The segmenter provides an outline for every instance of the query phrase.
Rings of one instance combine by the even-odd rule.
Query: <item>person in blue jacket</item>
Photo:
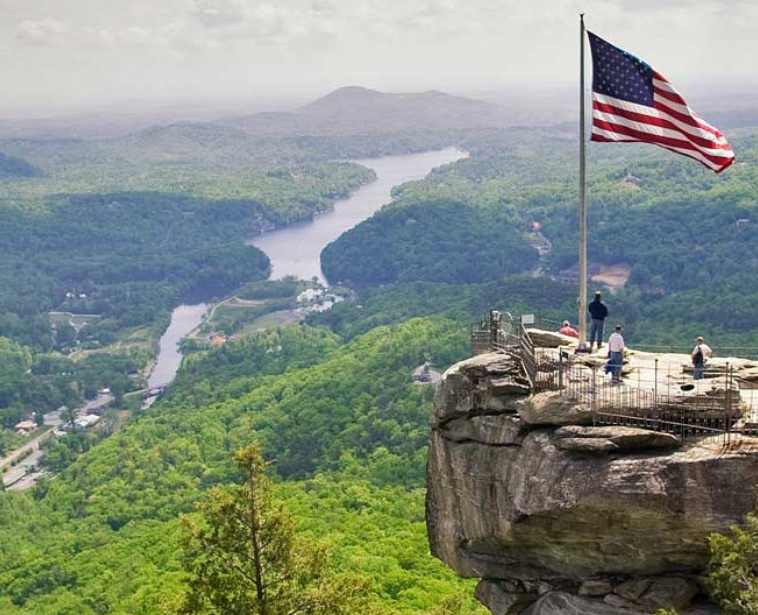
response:
[[[603,303],[601,291],[596,291],[594,300],[589,304],[588,309],[591,316],[591,328],[589,342],[590,349],[596,340],[598,350],[602,347],[603,337],[604,322],[609,313],[607,306]]]

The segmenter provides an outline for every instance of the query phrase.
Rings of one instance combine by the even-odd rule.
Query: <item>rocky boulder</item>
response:
[[[564,592],[551,592],[541,597],[526,610],[522,611],[522,615],[642,615],[651,612],[647,610],[639,610],[632,607],[626,607],[614,606],[603,601],[595,599],[581,597]],[[679,615],[716,615],[722,612],[711,605],[699,604],[678,611]]]
[[[441,426],[441,432],[446,439],[459,442],[471,441],[489,445],[506,445],[520,443],[522,426],[517,417],[505,415],[483,415],[452,419]]]
[[[619,608],[608,604],[601,600],[586,598],[562,592],[552,592],[545,595],[524,611],[522,615],[622,615],[643,615],[643,612],[629,609],[618,610]]]
[[[534,328],[531,328],[526,330],[535,347],[546,348],[557,348],[563,346],[575,347],[578,343],[577,339],[573,337],[564,335],[557,332],[552,332]]]
[[[521,403],[531,395],[530,385],[518,360],[506,354],[496,352],[478,355],[455,365],[448,369],[444,376],[447,386],[442,387],[437,391],[435,419],[440,423],[473,413],[484,414],[497,412],[516,413]]]
[[[592,414],[590,409],[587,405],[571,399],[557,391],[539,393],[533,396],[526,402],[521,404],[518,409],[518,415],[526,423],[530,425],[552,425],[556,426],[567,425],[589,425],[592,421]]]
[[[623,606],[628,605],[634,608],[642,608],[653,611],[664,608],[683,609],[699,591],[697,584],[687,577],[666,576],[657,578],[650,578],[632,579],[615,587],[612,594],[605,595],[605,602],[614,604],[613,598],[618,598],[624,602],[615,601],[617,605]]]
[[[513,583],[484,580],[478,584],[475,593],[476,599],[483,604],[495,615],[513,615],[521,612],[539,598],[539,594],[522,591],[521,587]]]
[[[557,448],[568,451],[596,453],[624,452],[676,447],[680,445],[679,439],[671,434],[639,428],[620,426],[605,426],[589,427],[573,425],[559,428],[554,434]]]

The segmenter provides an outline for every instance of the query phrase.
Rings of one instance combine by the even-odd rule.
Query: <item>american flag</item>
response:
[[[651,143],[697,160],[718,174],[734,162],[734,153],[721,132],[697,115],[668,81],[644,61],[614,46],[588,31],[593,63],[593,106],[592,141],[609,142],[640,142]]]

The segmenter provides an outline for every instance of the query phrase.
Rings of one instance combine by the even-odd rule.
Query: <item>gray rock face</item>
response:
[[[596,453],[623,452],[678,447],[680,443],[677,437],[671,434],[632,427],[614,426],[590,427],[572,425],[558,429],[554,434],[557,448],[568,451]]]
[[[616,587],[613,592],[629,599],[648,610],[654,611],[663,608],[683,609],[698,592],[698,587],[696,583],[689,579],[681,577],[662,577],[648,580],[650,581],[641,593],[635,592],[633,597],[624,595],[622,586]]]
[[[614,605],[602,600],[582,597],[563,592],[552,592],[542,596],[526,610],[521,615],[642,615],[652,613],[648,610],[639,610],[620,605]],[[710,605],[696,605],[677,611],[682,615],[717,615],[721,613],[719,609]]]
[[[476,595],[496,614],[516,612],[541,595],[524,613],[539,615],[574,613],[608,615],[651,613],[662,606],[686,604],[698,590],[693,580],[703,570],[708,558],[707,535],[740,522],[756,505],[754,485],[758,476],[758,455],[722,449],[721,441],[676,448],[677,439],[667,434],[629,428],[546,425],[525,420],[535,406],[533,398],[524,391],[518,365],[502,355],[489,354],[453,366],[442,379],[432,420],[428,462],[427,525],[431,551],[462,576],[485,579]],[[604,449],[602,455],[576,454],[575,443]],[[551,412],[565,404],[550,397],[536,405],[552,407]],[[584,419],[583,411],[566,407],[566,413]],[[488,379],[508,381],[504,387],[490,385]]]
[[[552,592],[542,597],[526,610],[523,615],[643,615],[643,611],[636,611],[611,605],[601,600],[581,597],[562,592]]]
[[[556,426],[567,425],[589,425],[592,421],[592,415],[589,407],[584,404],[576,402],[562,395],[558,392],[543,392],[535,395],[527,402],[523,403],[518,410],[519,417],[526,423],[530,425],[552,425]]]
[[[574,438],[562,438],[556,441],[556,446],[562,450],[571,452],[593,454],[606,454],[619,451],[619,447],[608,439]]]
[[[603,596],[612,592],[613,590],[613,586],[612,582],[606,579],[588,579],[584,581],[579,589],[578,594],[584,596]]]
[[[451,367],[444,375],[447,385],[438,389],[436,400],[436,418],[440,424],[457,417],[466,416],[472,413],[479,415],[496,412],[515,414],[520,406],[531,394],[530,386],[517,361],[504,354],[498,353],[489,353],[476,356]]]
[[[449,421],[441,426],[441,432],[446,439],[461,442],[469,441],[492,445],[508,445],[520,443],[521,426],[517,417],[505,415],[484,415],[458,418]]]
[[[522,592],[518,586],[509,586],[508,582],[500,582],[485,580],[478,584],[475,593],[475,597],[491,611],[495,615],[514,615],[520,613],[531,604],[538,599],[539,595],[535,593],[528,593]]]

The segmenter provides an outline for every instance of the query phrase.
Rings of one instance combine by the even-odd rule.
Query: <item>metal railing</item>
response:
[[[533,342],[523,325],[519,325],[518,348],[518,355],[521,360],[524,370],[529,380],[531,386],[534,391],[538,388],[538,368],[537,359]]]
[[[650,368],[637,367],[619,383],[613,383],[605,374],[605,367],[587,363],[584,359],[565,353],[560,354],[557,369],[553,369],[555,365],[554,353],[543,353],[537,361],[543,375],[540,390],[556,390],[586,405],[592,411],[593,423],[597,425],[616,425],[645,428],[675,434],[683,440],[687,438],[723,435],[728,443],[731,434],[758,435],[758,425],[753,417],[758,410],[758,389],[736,375],[733,366],[707,369],[703,379],[695,380],[688,374],[686,366],[660,368],[656,359]]]
[[[655,353],[684,354],[690,354],[693,350],[695,344],[693,343],[688,345],[682,344],[657,344],[635,343],[633,345],[636,350]],[[758,359],[758,347],[750,346],[726,346],[712,345],[711,348],[714,355],[721,356],[737,357],[748,359]]]
[[[519,325],[515,324],[509,312],[500,312],[496,310],[490,310],[488,317],[472,327],[471,336],[471,352],[472,356],[498,350],[512,352],[518,345]]]
[[[507,312],[502,313],[495,310],[490,310],[488,317],[479,324],[472,327],[471,346],[473,356],[494,351],[504,352],[520,359],[525,375],[534,391],[538,377],[535,349],[532,341],[523,324],[514,322],[512,316]]]
[[[734,432],[758,437],[758,381],[749,381],[741,377],[730,364],[706,367],[703,379],[694,380],[691,365],[675,365],[667,361],[663,367],[656,357],[649,366],[638,365],[618,383],[611,382],[604,365],[598,359],[576,354],[569,350],[535,348],[531,337],[521,323],[516,325],[508,313],[505,328],[498,312],[491,312],[489,318],[472,331],[472,353],[502,351],[519,358],[534,392],[554,390],[571,397],[591,410],[594,424],[638,427],[671,433],[682,439],[722,435],[726,444]]]

